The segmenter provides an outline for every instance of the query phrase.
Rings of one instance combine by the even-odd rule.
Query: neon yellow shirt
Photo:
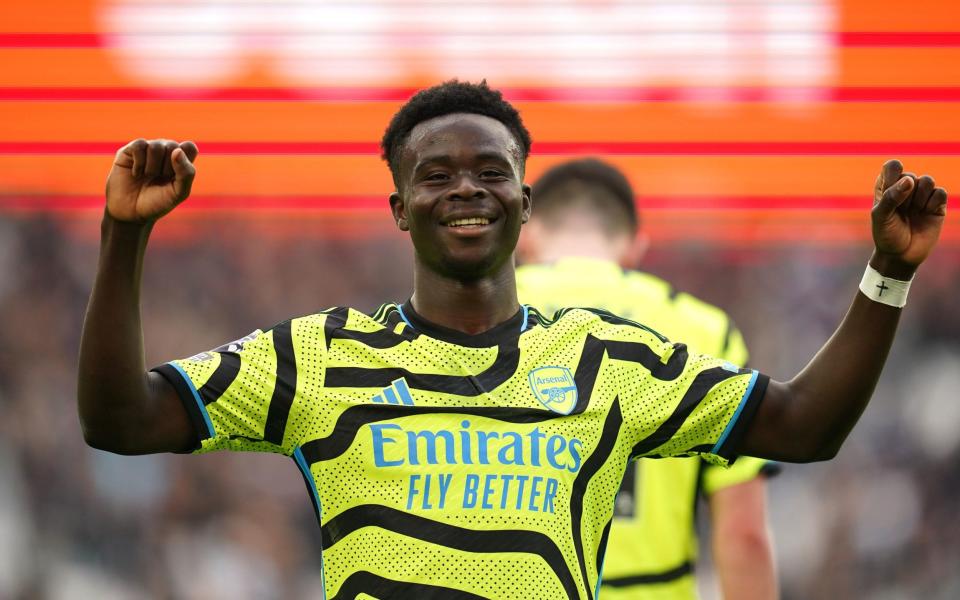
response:
[[[511,320],[473,337],[433,325],[415,314],[411,306],[388,304],[370,316],[345,307],[291,320],[220,348],[156,368],[175,386],[197,430],[197,452],[223,449],[279,452],[293,457],[305,479],[321,525],[324,579],[327,597],[522,598],[595,598],[602,554],[617,489],[631,457],[699,454],[725,464],[763,395],[767,377],[687,350],[642,326],[602,312],[572,309],[550,321],[524,306]]]
[[[697,598],[696,583],[692,574],[697,554],[697,539],[695,527],[696,501],[701,494],[708,496],[716,491],[774,471],[776,466],[766,461],[744,456],[728,469],[714,466],[695,458],[673,458],[654,461],[634,461],[628,466],[622,487],[617,496],[603,573],[602,594],[604,600],[689,600]],[[554,304],[558,299],[567,304],[602,307],[650,326],[672,339],[739,365],[747,363],[748,355],[742,336],[724,312],[689,295],[675,292],[667,282],[648,274],[625,270],[611,262],[580,258],[568,258],[549,265],[531,265],[518,269],[518,289],[521,300],[547,312],[558,309]]]

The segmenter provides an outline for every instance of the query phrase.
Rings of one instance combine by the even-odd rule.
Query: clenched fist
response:
[[[118,150],[106,184],[106,209],[109,215],[118,221],[144,223],[155,221],[169,212],[189,196],[196,170],[193,162],[199,153],[196,145],[191,142],[178,142],[160,139],[154,140],[137,139]]]
[[[946,213],[947,193],[943,188],[936,187],[934,179],[926,174],[918,178],[910,173],[903,173],[903,167],[899,160],[889,160],[884,165],[875,185],[872,215],[872,228],[877,253],[886,259],[897,262],[905,267],[914,269],[924,261],[937,243]]]

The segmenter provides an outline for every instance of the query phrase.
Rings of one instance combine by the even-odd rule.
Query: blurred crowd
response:
[[[280,455],[118,456],[92,450],[83,443],[75,407],[76,356],[83,315],[97,260],[97,218],[75,220],[9,215],[0,218],[0,493],[0,599],[64,598],[251,599],[321,598],[319,530],[302,480],[292,461]],[[827,463],[789,466],[770,486],[772,522],[784,598],[954,599],[960,597],[960,518],[960,394],[960,263],[956,250],[942,249],[923,267],[910,297],[900,333],[873,402],[836,460]],[[329,236],[320,218],[302,219],[297,236],[276,235],[268,223],[247,218],[193,219],[181,234],[151,246],[142,287],[147,361],[152,365],[208,349],[295,315],[343,304],[371,311],[383,301],[404,301],[410,291],[412,268],[408,242],[399,235]],[[744,333],[752,352],[752,365],[780,379],[797,372],[834,329],[853,295],[870,251],[865,245],[827,249],[807,247],[725,250],[694,244],[654,248],[642,267],[728,310]],[[706,598],[711,598],[709,563],[700,567]]]

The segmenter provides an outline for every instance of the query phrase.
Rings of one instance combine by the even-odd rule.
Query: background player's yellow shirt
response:
[[[321,526],[325,588],[328,597],[547,598],[596,598],[603,549],[613,512],[613,501],[627,463],[633,456],[669,456],[701,453],[720,463],[726,462],[765,391],[767,377],[675,346],[648,329],[607,313],[573,309],[551,322],[525,307],[513,318],[484,334],[470,336],[427,323],[408,305],[385,305],[371,316],[343,307],[288,321],[223,347],[156,368],[175,386],[197,429],[198,452],[222,449],[282,452],[294,459],[305,477]]]
[[[775,470],[771,463],[744,456],[728,469],[713,466],[698,458],[675,458],[652,461],[634,461],[629,465],[620,491],[617,496],[603,573],[603,600],[688,600],[697,598],[697,587],[692,573],[697,554],[695,522],[697,498]],[[613,262],[581,258],[568,258],[549,265],[523,266],[517,272],[520,300],[546,312],[557,310],[557,299],[568,304],[602,307],[650,326],[674,340],[681,341],[703,352],[743,365],[749,357],[741,335],[724,312],[689,295],[675,292],[667,282],[649,274],[626,270]]]

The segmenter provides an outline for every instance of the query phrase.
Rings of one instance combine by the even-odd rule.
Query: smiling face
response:
[[[412,130],[404,146],[399,163],[398,191],[390,196],[391,210],[399,227],[410,232],[419,263],[441,275],[463,281],[472,281],[488,276],[502,268],[512,257],[522,224],[530,217],[530,188],[522,183],[523,167],[519,146],[510,131],[499,121],[482,115],[455,113],[421,122]]]

